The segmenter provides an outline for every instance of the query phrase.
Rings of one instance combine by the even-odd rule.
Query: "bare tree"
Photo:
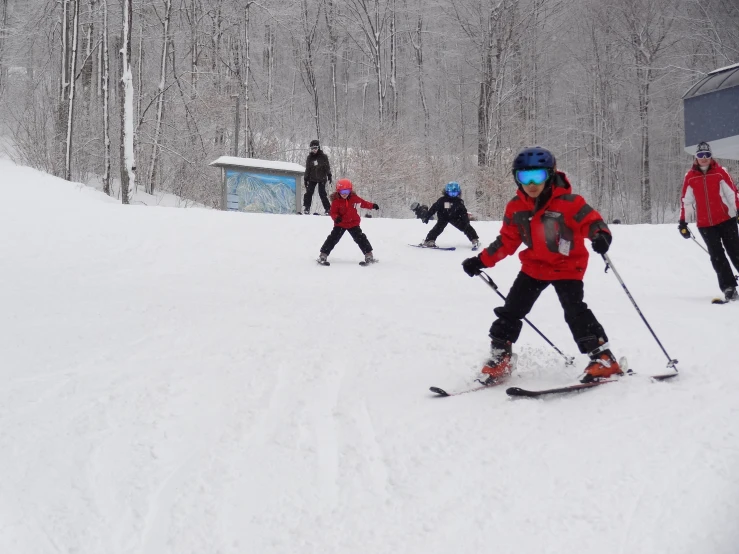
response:
[[[121,200],[123,204],[129,204],[136,189],[136,174],[134,128],[134,91],[131,61],[132,0],[122,0],[121,5],[122,10],[121,49],[120,110],[121,119],[120,130],[121,134],[120,147],[121,193]]]
[[[630,50],[633,56],[633,69],[636,81],[640,127],[640,160],[641,222],[652,223],[652,187],[650,171],[650,111],[652,96],[651,87],[662,71],[657,66],[661,54],[675,42],[668,39],[675,17],[675,0],[623,0],[612,8],[614,12],[614,20],[621,23],[613,26],[615,33]]]
[[[349,32],[349,36],[368,58],[374,71],[377,96],[378,121],[381,128],[384,123],[385,116],[384,101],[386,92],[384,85],[385,60],[383,44],[385,36],[388,19],[389,0],[347,0],[346,4],[348,17],[359,30],[363,40],[356,39],[353,34]]]
[[[110,82],[109,34],[108,19],[108,0],[102,0],[102,20],[101,33],[102,71],[101,80],[103,111],[102,109],[103,131],[103,171],[102,180],[104,193],[110,196],[111,192],[110,180],[111,166],[111,160],[110,121],[109,104],[110,94],[109,90]]]
[[[75,89],[76,77],[77,57],[79,22],[79,6],[80,0],[71,0],[73,4],[72,9],[72,37],[70,45],[70,51],[68,63],[68,72],[65,86],[68,95],[66,99],[67,105],[66,113],[67,117],[66,130],[64,145],[64,179],[72,181],[72,146],[74,122]]]
[[[334,143],[338,145],[339,135],[338,87],[337,76],[338,31],[335,21],[339,17],[337,4],[332,0],[324,0],[325,6],[324,10],[328,37],[329,58],[332,118],[332,138]]]
[[[167,71],[167,64],[169,56],[170,35],[169,31],[172,2],[171,0],[164,0],[164,13],[160,19],[162,26],[162,48],[161,55],[160,76],[156,96],[156,114],[155,127],[152,139],[152,149],[146,185],[146,193],[153,194],[155,186],[156,170],[158,162],[158,156],[164,115],[165,101],[165,91]]]
[[[417,20],[415,30],[409,33],[409,40],[415,52],[415,56],[418,84],[419,101],[422,108],[424,125],[424,136],[428,140],[430,115],[426,97],[424,82],[424,57],[423,44],[424,22],[422,10],[422,4],[417,15]]]
[[[7,71],[5,60],[5,54],[6,34],[8,31],[8,0],[0,0],[0,94],[2,93],[5,83]]]
[[[604,212],[632,222],[670,220],[677,204],[679,173],[684,167],[680,93],[715,67],[739,62],[739,5],[733,0],[417,0],[237,0],[158,0],[141,3],[130,0],[0,0],[0,86],[4,92],[0,123],[12,133],[17,160],[83,181],[94,172],[108,192],[120,170],[123,200],[129,202],[136,187],[135,159],[145,156],[144,185],[148,191],[163,190],[213,206],[219,205],[218,178],[206,164],[224,152],[301,162],[306,136],[329,137],[337,171],[363,180],[383,206],[383,215],[409,216],[408,199],[430,201],[445,180],[462,180],[469,206],[480,217],[498,217],[510,193],[510,159],[517,149],[534,141],[554,150],[560,165]],[[107,9],[120,4],[125,15],[120,37],[117,24],[106,23]],[[110,66],[108,47],[121,52],[121,63]],[[120,117],[110,117],[110,102],[120,106]],[[260,52],[261,63],[252,63],[253,51]],[[110,148],[122,149],[110,160]]]
[[[319,100],[319,86],[315,68],[314,52],[318,47],[318,25],[320,21],[322,4],[318,4],[315,14],[310,12],[308,0],[301,0],[300,7],[300,26],[301,30],[300,41],[294,35],[295,49],[301,70],[301,76],[304,84],[311,96],[316,135],[319,140],[321,136],[320,105]]]

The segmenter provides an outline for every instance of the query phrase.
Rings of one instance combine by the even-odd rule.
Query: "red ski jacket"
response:
[[[338,193],[331,194],[331,205],[329,213],[337,226],[347,229],[360,225],[361,219],[355,206],[358,203],[362,208],[369,209],[373,209],[373,204],[364,200],[353,192],[345,199],[341,197]]]
[[[699,228],[717,225],[735,217],[739,209],[739,199],[736,188],[726,170],[712,159],[708,170],[704,173],[696,163],[686,174],[682,190],[680,221],[695,221]]]
[[[597,232],[611,233],[598,212],[587,204],[581,196],[571,193],[571,186],[565,174],[558,171],[553,184],[534,200],[519,188],[515,197],[507,204],[500,234],[479,256],[485,267],[492,267],[507,256],[514,254],[523,242],[527,247],[519,255],[524,273],[533,278],[546,281],[572,279],[583,280],[589,256],[583,238],[593,239]]]

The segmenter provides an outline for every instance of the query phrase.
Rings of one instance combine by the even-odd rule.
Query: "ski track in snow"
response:
[[[329,219],[122,206],[98,193],[0,160],[1,218],[8,231],[0,244],[2,325],[0,343],[0,552],[102,554],[339,554],[495,552],[517,554],[736,554],[739,541],[739,432],[733,340],[739,306],[711,306],[717,285],[706,254],[678,236],[675,226],[614,226],[613,260],[646,317],[681,369],[678,379],[654,384],[645,376],[664,371],[666,360],[614,277],[594,255],[586,278],[586,300],[607,329],[616,356],[626,355],[637,375],[591,391],[537,400],[507,398],[507,386],[541,388],[575,382],[583,366],[552,290],[545,291],[529,317],[566,355],[577,355],[571,368],[526,325],[516,346],[519,367],[506,385],[454,398],[436,398],[427,389],[432,384],[452,391],[469,386],[487,352],[487,332],[500,299],[478,279],[468,279],[458,264],[472,253],[464,236],[450,227],[438,241],[458,250],[441,254],[408,247],[428,231],[415,220],[364,219],[362,225],[382,263],[362,270],[360,249],[346,236],[331,255],[332,267],[318,267],[313,260],[330,229]],[[517,259],[508,259],[489,272],[505,294],[518,270]],[[474,222],[484,244],[496,238],[499,222]]]

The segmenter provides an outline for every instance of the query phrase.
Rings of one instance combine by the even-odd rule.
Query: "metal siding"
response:
[[[702,141],[709,141],[730,137],[739,136],[739,86],[689,98],[684,99],[685,146],[694,145]]]
[[[707,94],[721,90],[739,86],[739,64],[713,72],[712,72],[690,88],[683,96],[684,100],[702,95]]]

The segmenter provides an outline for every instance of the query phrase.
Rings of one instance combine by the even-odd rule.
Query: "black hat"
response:
[[[709,143],[705,142],[700,142],[697,146],[696,150],[696,154],[702,152],[706,152],[711,153],[711,149]]]
[[[320,147],[320,145],[319,140],[315,139],[310,142],[310,147]]]

